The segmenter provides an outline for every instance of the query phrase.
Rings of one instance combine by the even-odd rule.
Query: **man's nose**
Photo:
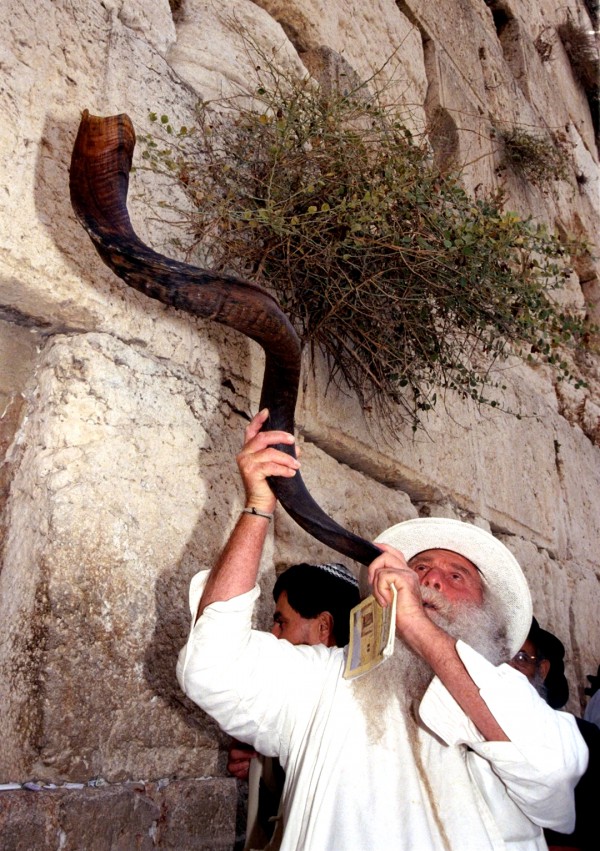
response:
[[[437,591],[441,591],[443,584],[443,574],[436,568],[432,567],[422,574],[420,584],[427,587],[430,587]]]

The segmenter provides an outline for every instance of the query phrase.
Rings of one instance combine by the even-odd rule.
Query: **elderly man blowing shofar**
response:
[[[268,476],[293,476],[300,463],[273,446],[295,440],[285,432],[258,432],[267,417],[263,410],[247,427],[245,446],[237,458],[249,507],[261,513],[243,513],[218,562],[204,582],[194,579],[190,596],[195,624],[179,659],[178,675],[184,691],[229,733],[267,755],[278,756],[285,770],[283,850],[336,851],[485,851],[489,849],[545,849],[542,826],[570,832],[574,821],[573,788],[586,767],[588,753],[572,718],[550,709],[521,674],[505,664],[523,644],[531,622],[531,598],[521,569],[508,549],[488,533],[469,524],[439,518],[411,520],[388,529],[376,542],[385,551],[369,566],[368,577],[377,600],[389,606],[394,585],[397,591],[396,644],[393,656],[377,668],[354,680],[344,679],[345,650],[337,648],[296,646],[250,629],[258,566],[275,500],[266,480]]]

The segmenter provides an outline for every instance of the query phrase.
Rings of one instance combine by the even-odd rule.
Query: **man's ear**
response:
[[[333,617],[329,611],[323,611],[318,615],[319,627],[319,638],[321,643],[328,647],[335,646],[334,625]]]

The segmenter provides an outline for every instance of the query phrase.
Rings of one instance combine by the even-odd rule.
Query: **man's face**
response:
[[[441,549],[430,549],[417,554],[408,561],[409,567],[417,573],[422,588],[428,588],[441,594],[443,598],[451,604],[470,604],[480,607],[483,603],[483,589],[481,575],[475,566],[466,558],[452,551]],[[436,609],[435,602],[425,600],[424,605],[426,609]]]
[[[278,639],[285,639],[295,645],[305,644],[312,645],[323,643],[323,636],[321,631],[319,618],[305,618],[292,608],[289,603],[286,591],[282,591],[276,602],[276,608],[273,618],[274,622],[270,632]]]
[[[540,659],[535,644],[528,638],[524,643],[521,649],[509,663],[513,667],[522,672],[536,688],[543,683],[547,676],[550,669],[550,662],[546,659]]]
[[[417,554],[408,561],[409,567],[417,573],[426,614],[452,637],[462,639],[495,665],[507,658],[506,642],[499,612],[491,600],[484,600],[484,588],[480,573],[468,559],[451,551],[440,549],[431,549]],[[387,707],[398,701],[408,708],[414,701],[421,700],[434,675],[431,666],[402,640],[396,640],[394,652],[390,659],[364,676],[352,681],[352,689],[367,718],[369,730],[374,741],[379,741],[385,730],[384,718]]]

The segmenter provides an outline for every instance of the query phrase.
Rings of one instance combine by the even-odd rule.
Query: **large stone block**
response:
[[[323,363],[316,364],[316,381],[307,386],[301,400],[298,417],[301,428],[312,441],[338,459],[382,481],[404,490],[415,502],[449,499],[464,510],[486,518],[495,528],[533,536],[540,545],[561,548],[564,535],[556,507],[560,495],[560,483],[554,458],[555,431],[562,423],[548,403],[554,400],[549,387],[542,380],[534,394],[534,374],[527,383],[516,368],[506,374],[503,401],[509,409],[520,412],[521,419],[491,408],[478,408],[473,404],[459,401],[449,393],[423,420],[424,428],[413,435],[409,425],[399,425],[394,435],[382,430],[375,417],[365,413],[350,395],[328,390],[329,405],[323,406],[320,402],[326,383]]]
[[[594,543],[600,537],[600,521],[593,496],[600,492],[598,450],[578,427],[572,427],[556,410],[556,399],[542,369],[539,373],[514,368],[506,374],[507,389],[503,395],[508,406],[521,412],[521,419],[490,409],[480,409],[450,397],[425,419],[425,430],[412,435],[407,427],[400,427],[394,436],[387,434],[348,396],[328,389],[329,405],[323,406],[319,400],[326,384],[322,364],[318,364],[315,383],[305,387],[298,413],[299,427],[312,442],[342,463],[405,492],[414,503],[449,502],[465,513],[484,518],[496,532],[504,531],[532,541],[536,548],[548,549],[561,564],[574,559],[589,569],[597,562]]]
[[[590,685],[586,675],[595,675],[600,664],[600,631],[598,627],[598,613],[599,609],[598,590],[600,583],[600,571],[597,558],[593,570],[582,571],[579,562],[569,563],[567,568],[572,579],[572,603],[569,613],[571,645],[575,676],[572,682],[571,699],[574,705],[573,711],[578,715],[582,715],[588,699],[583,690]]]
[[[239,801],[237,783],[231,778],[199,778],[201,779],[169,784],[162,793],[162,806],[167,814],[164,826],[158,828],[157,847],[176,851],[214,851],[218,851],[232,848],[236,839],[237,811]]]
[[[204,777],[176,782],[145,783],[141,782],[95,788],[0,792],[0,829],[3,851],[83,851],[150,851],[157,848],[172,851],[218,851],[232,848],[236,839],[236,812],[238,805],[238,794],[235,780]]]
[[[8,533],[0,585],[3,618],[2,657],[8,675],[2,686],[6,723],[2,775],[11,779],[32,776],[84,780],[102,773],[109,780],[212,769],[217,756],[214,726],[184,700],[174,679],[175,658],[188,630],[187,582],[198,567],[212,564],[235,518],[237,479],[233,458],[242,432],[225,427],[219,409],[220,384],[201,383],[182,370],[99,334],[55,339],[38,365],[36,409],[30,412],[8,507]]]
[[[21,4],[9,0],[0,7],[0,25],[10,38],[10,48],[4,53],[4,83],[0,97],[4,118],[0,132],[0,172],[7,189],[0,201],[0,303],[8,316],[49,333],[66,329],[100,329],[118,333],[122,338],[143,340],[161,356],[172,357],[178,349],[188,354],[195,331],[193,322],[150,301],[141,307],[140,299],[104,267],[70,208],[67,170],[82,109],[101,115],[129,112],[138,133],[152,129],[146,117],[151,109],[172,114],[173,120],[188,124],[196,97],[140,33],[151,31],[161,40],[167,38],[168,0],[149,5],[141,2],[104,4],[84,3],[73,9],[67,2],[41,2],[32,17]],[[160,181],[153,175],[148,189],[148,173],[142,170],[135,175],[130,202],[134,223],[143,238],[160,250],[166,244],[164,219],[154,214],[161,197]],[[173,208],[181,201],[172,182],[166,191]]]
[[[269,69],[260,66],[272,62],[282,75],[295,79],[306,77],[306,70],[281,26],[257,4],[249,3],[244,0],[219,0],[209,5],[199,0],[187,0],[177,21],[177,39],[168,56],[170,66],[206,101],[253,94],[263,74],[269,79]]]
[[[373,87],[380,91],[383,102],[396,103],[411,128],[418,133],[422,132],[426,122],[422,105],[426,96],[427,80],[424,69],[421,35],[410,19],[399,9],[399,5],[391,0],[374,0],[369,4],[353,1],[342,5],[316,0],[258,0],[257,4],[279,22],[300,55],[326,47],[342,56],[362,82],[373,78]]]
[[[558,560],[531,542],[517,536],[500,535],[499,537],[513,553],[522,567],[530,586],[533,602],[533,611],[541,626],[556,635],[565,646],[565,674],[569,683],[569,699],[565,709],[581,717],[585,704],[584,687],[588,685],[585,674],[595,673],[600,657],[600,632],[598,628],[598,608],[599,602],[598,585],[600,578],[597,565],[587,566],[580,560],[573,561],[566,557]]]
[[[26,387],[33,371],[36,359],[37,333],[34,329],[9,321],[0,321],[0,362],[2,366],[0,373],[0,455],[4,462],[0,464],[0,518],[2,514],[8,493],[12,471],[9,454],[9,449],[13,443],[22,419],[25,402]],[[4,536],[4,527],[0,520],[0,542]]]

